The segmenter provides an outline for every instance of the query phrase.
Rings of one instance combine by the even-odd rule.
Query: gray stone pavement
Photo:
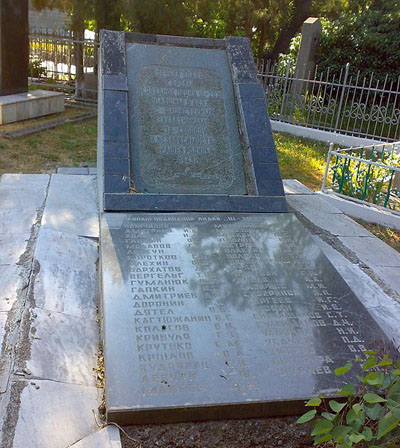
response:
[[[95,173],[93,169],[60,169],[57,175],[3,175],[0,182],[0,404],[0,448],[120,448],[119,430],[114,427],[99,428],[95,416],[101,403],[103,390],[97,387],[95,371],[100,340],[97,318],[98,211],[96,201]],[[318,244],[386,333],[400,345],[400,255],[334,207],[326,203],[321,197],[294,180],[284,181],[288,203],[299,219],[310,231]]]

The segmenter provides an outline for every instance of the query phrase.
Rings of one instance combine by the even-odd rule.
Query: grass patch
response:
[[[16,139],[10,139],[0,138],[0,175],[7,173],[37,173],[52,172],[59,166],[67,166],[96,165],[96,157],[97,119],[92,119],[87,121],[67,124],[32,135]],[[64,118],[64,114],[51,115],[51,119]],[[10,125],[0,126],[0,132],[5,132]],[[35,124],[33,119],[23,123],[28,126]],[[67,110],[65,115],[70,116],[71,111]]]
[[[389,228],[384,226],[363,221],[363,220],[356,219],[352,218],[357,222],[377,237],[393,248],[400,253],[400,231]]]
[[[277,149],[282,178],[287,179],[296,179],[313,190],[320,190],[325,169],[329,145],[325,143],[317,142],[313,140],[302,138],[280,133],[274,133],[274,137]]]

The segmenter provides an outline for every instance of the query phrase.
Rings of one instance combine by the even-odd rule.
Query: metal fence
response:
[[[41,76],[56,81],[72,81],[76,78],[76,73],[77,59],[76,61],[77,49],[83,53],[83,69],[84,73],[93,73],[97,60],[97,54],[98,42],[90,39],[80,40],[74,38],[71,32],[64,31],[61,35],[52,33],[44,34],[30,34],[29,38],[30,42],[30,61],[37,61],[43,69]]]
[[[346,64],[338,75],[327,73],[320,73],[317,68],[314,75],[304,79],[297,78],[295,74],[295,67],[291,66],[282,67],[281,65],[267,66],[259,71],[259,78],[263,84],[266,92],[270,117],[274,120],[363,138],[377,139],[383,141],[395,141],[400,140],[400,74],[396,82],[386,79],[382,82],[375,79],[373,73],[368,79],[361,76],[360,71],[354,75],[350,74],[350,65]]]
[[[334,192],[341,197],[350,198],[358,202],[373,204],[400,213],[400,142],[376,145],[334,150],[333,144],[330,145],[325,173],[321,190],[325,192]]]

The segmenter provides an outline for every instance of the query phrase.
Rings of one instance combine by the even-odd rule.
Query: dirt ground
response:
[[[287,448],[300,448],[313,446],[312,440],[309,435],[311,431],[309,425],[296,425],[294,416],[283,418],[271,418],[236,420],[230,420],[190,423],[158,425],[150,425],[123,427],[129,436],[136,439],[138,443],[131,441],[121,432],[122,444],[123,448],[180,448],[220,448],[224,447],[235,448],[251,448],[255,447],[272,448],[282,447]]]

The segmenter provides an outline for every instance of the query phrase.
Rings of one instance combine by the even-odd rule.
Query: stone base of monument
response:
[[[64,93],[41,90],[35,90],[24,93],[2,96],[0,98],[0,124],[6,124],[30,119],[61,112],[64,110]]]

